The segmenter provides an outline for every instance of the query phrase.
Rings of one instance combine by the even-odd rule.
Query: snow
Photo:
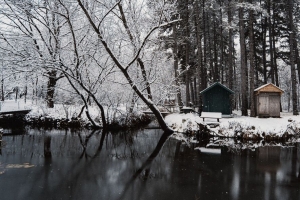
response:
[[[206,118],[204,122],[197,114],[193,113],[184,114],[176,113],[171,114],[165,117],[166,122],[175,132],[174,137],[180,140],[185,140],[183,133],[190,132],[194,132],[198,130],[198,124],[206,124],[214,136],[233,137],[240,133],[248,134],[248,138],[254,137],[256,135],[260,136],[263,135],[281,136],[287,132],[293,135],[293,132],[288,132],[291,130],[298,133],[300,132],[300,116],[295,116],[288,112],[282,112],[280,118],[262,118],[241,116],[240,111],[234,111],[234,112],[231,118],[221,118],[219,122],[215,119]],[[57,105],[56,103],[54,108],[47,108],[46,105],[41,104],[37,105],[33,105],[30,101],[24,102],[24,100],[18,100],[17,102],[13,100],[6,100],[5,102],[1,102],[1,111],[17,110],[24,109],[33,109],[29,114],[31,116],[44,116],[46,115],[55,118],[70,118],[78,115],[81,108],[81,105]],[[108,114],[108,108],[105,108],[105,113],[111,116],[119,115],[126,112],[126,107],[122,105],[114,109],[110,108]],[[92,117],[95,118],[100,117],[98,109],[91,107],[89,110]],[[213,128],[213,125],[218,124],[219,126]],[[85,113],[83,116],[85,119]]]
[[[271,85],[282,91],[284,91],[272,83],[268,83],[268,84],[263,85],[255,89],[254,91],[258,91],[265,87],[269,85]]]
[[[181,133],[186,132],[189,130],[194,130],[194,131],[198,130],[198,126],[197,123],[201,123],[202,120],[196,115],[192,113],[184,114],[175,113],[166,116],[165,120],[168,125],[169,126],[176,132],[177,132]]]
[[[33,103],[29,99],[25,104],[24,99],[20,99],[16,101],[14,100],[7,100],[0,102],[0,111],[8,111],[23,110],[32,109],[27,115],[27,117],[44,117],[46,116],[55,119],[59,119],[66,118],[70,119],[73,117],[77,117],[83,105],[76,105],[78,104],[70,105],[58,104],[54,104],[54,108],[48,108],[44,102],[37,102]],[[104,106],[104,111],[109,120],[113,120],[125,113],[126,113],[126,105],[120,105],[115,107],[111,106],[111,107]],[[101,124],[100,119],[101,117],[100,110],[95,106],[90,106],[89,109],[90,116],[96,121]],[[88,122],[89,121],[84,111],[84,113],[81,115],[81,119]]]
[[[16,100],[18,101],[12,100],[7,100],[3,102],[2,100],[0,103],[0,111],[4,112],[5,111],[9,111],[22,110],[31,109],[31,103],[27,102],[26,104],[24,101],[25,100]]]
[[[287,131],[288,127],[293,127],[293,130],[300,128],[300,116],[293,116],[292,113],[281,113],[281,118],[264,118],[241,116],[239,112],[235,111],[235,113],[232,118],[224,118],[220,119],[219,126],[215,128],[211,128],[208,126],[212,123],[214,124],[218,123],[216,119],[205,119],[205,123],[197,114],[190,113],[188,114],[179,114],[175,113],[165,117],[166,122],[175,132],[182,133],[189,131],[194,131],[199,129],[197,123],[201,123],[207,125],[216,135],[226,137],[233,137],[237,130],[245,133],[246,131],[252,134],[257,134],[274,135],[281,136]]]

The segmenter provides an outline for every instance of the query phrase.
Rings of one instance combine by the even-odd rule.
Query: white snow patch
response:
[[[224,118],[220,119],[219,127],[211,128],[211,130],[220,136],[220,134],[225,137],[233,137],[237,129],[238,130],[243,131],[247,130],[249,134],[261,134],[263,133],[267,135],[270,134],[274,135],[281,136],[288,130],[288,127],[290,127],[294,130],[300,130],[300,116],[295,116],[290,113],[281,113],[281,118],[268,118],[248,117],[242,116],[235,114],[233,118]],[[197,123],[209,124],[217,121],[214,119],[205,119],[205,123],[198,115],[192,113],[186,114],[181,114],[176,113],[168,115],[165,119],[166,123],[176,132],[183,133],[190,130],[195,131],[199,129]]]

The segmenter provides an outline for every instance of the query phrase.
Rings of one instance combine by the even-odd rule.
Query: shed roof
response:
[[[235,93],[224,85],[218,82],[216,82],[210,86],[199,93],[202,94],[208,91],[217,86],[219,86],[228,91],[229,93],[233,94]]]
[[[282,94],[283,92],[284,94],[284,91],[275,85],[271,83],[269,83],[264,85],[263,85],[255,89],[254,91],[258,93],[263,92],[277,92]]]

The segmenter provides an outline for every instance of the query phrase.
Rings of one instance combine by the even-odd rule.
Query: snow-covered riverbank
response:
[[[1,111],[11,111],[23,109],[31,109],[31,111],[26,115],[24,119],[27,124],[29,124],[40,127],[74,128],[86,127],[89,128],[93,126],[85,113],[85,109],[81,114],[82,109],[82,105],[72,104],[73,105],[59,104],[55,104],[53,108],[49,108],[43,103],[38,103],[32,104],[30,100],[25,103],[23,99],[17,101],[13,100],[7,100],[1,103]],[[120,105],[116,107],[110,107],[104,106],[104,110],[106,118],[106,122],[108,123],[108,129],[115,129],[115,130],[131,128],[143,126],[151,122],[153,116],[145,115],[141,112],[137,112],[129,113],[126,110],[126,106]],[[100,128],[102,127],[102,123],[100,111],[96,106],[89,106],[89,115]]]
[[[211,135],[223,137],[237,137],[242,136],[247,139],[258,137],[263,137],[261,138],[270,137],[282,137],[286,134],[291,135],[299,132],[300,128],[300,116],[293,116],[292,113],[287,113],[285,112],[281,113],[281,118],[259,118],[247,117],[241,116],[239,112],[234,112],[233,118],[224,118],[220,119],[219,126],[213,128],[209,125],[212,123],[214,124],[218,123],[216,119],[205,119],[205,123],[201,118],[195,114],[191,113],[187,114],[172,114],[167,116],[166,119],[168,125],[172,127],[175,132],[183,133],[191,131],[196,131],[199,129],[198,124],[201,123],[207,126],[211,133]]]

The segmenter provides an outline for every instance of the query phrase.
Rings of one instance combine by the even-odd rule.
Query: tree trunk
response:
[[[254,10],[250,9],[249,14],[249,19],[250,17],[249,24],[249,40],[250,50],[249,54],[250,64],[250,72],[249,76],[250,86],[250,108],[251,112],[250,116],[253,117],[257,116],[256,115],[255,110],[255,105],[254,86],[254,78],[255,62],[255,58],[254,39],[254,31],[253,26],[254,20],[253,11]],[[252,0],[250,0],[250,3],[252,3]]]
[[[298,115],[297,100],[297,83],[295,65],[295,35],[293,17],[293,0],[288,0],[288,5],[289,23],[290,21],[289,25],[290,35],[289,34],[290,56],[291,74],[292,92],[292,99],[293,115]]]
[[[269,44],[270,48],[268,49],[270,49],[269,54],[270,52],[270,65],[271,81],[274,85],[275,84],[274,63],[273,45],[272,38],[273,38],[272,33],[273,35],[272,28],[272,24],[271,17],[272,19],[271,10],[271,0],[268,0],[268,21],[269,37]]]
[[[189,17],[188,2],[185,2],[184,5],[183,21],[185,44],[185,67],[188,68],[190,64],[190,43],[189,39],[190,35],[189,22]],[[191,80],[191,69],[189,68],[190,69],[186,71],[185,81],[186,85],[186,106],[188,106],[191,101],[190,84]]]
[[[3,70],[4,66],[3,65],[3,61],[2,59],[1,73],[1,101],[4,101],[4,75],[3,72],[4,74]],[[1,106],[0,108],[1,110]]]
[[[194,85],[194,80],[193,82],[194,78],[192,78],[192,80],[190,82],[190,89],[191,97],[191,101],[193,105],[195,104],[195,100],[194,96],[195,92],[195,89],[193,83]]]
[[[267,17],[265,17],[264,24],[262,21],[262,41],[263,39],[262,44],[262,57],[263,67],[263,71],[264,83],[266,84],[268,82],[267,79],[267,66],[266,62],[267,64],[266,57],[266,33]]]
[[[277,58],[276,48],[275,44],[276,46],[275,37],[275,18],[273,14],[272,30],[272,34],[273,50],[274,68],[275,84],[275,85],[279,86],[279,77],[278,73]],[[275,3],[272,4],[273,9],[273,13],[276,12],[275,9]]]
[[[205,89],[207,85],[208,80],[207,58],[207,37],[206,28],[207,30],[206,23],[207,25],[206,20],[205,4],[205,0],[203,0],[202,5],[202,12],[203,26],[202,31],[203,29],[203,41],[205,49],[204,47],[203,50],[203,67],[202,76],[201,78],[203,79],[202,83],[202,87]]]
[[[188,106],[191,101],[190,96],[190,82],[189,73],[190,72],[186,71],[185,84],[186,82],[186,100],[185,105]]]
[[[240,59],[241,65],[241,88],[242,102],[242,106],[241,110],[242,112],[242,116],[246,116],[248,115],[247,110],[248,106],[247,103],[247,82],[246,77],[247,79],[246,73],[247,69],[246,62],[246,54],[245,52],[246,48],[245,39],[244,20],[244,9],[245,8],[241,7],[239,9],[239,25],[240,43],[240,47],[241,61]],[[241,3],[243,3],[243,0],[238,1]]]
[[[213,21],[214,19],[213,26],[213,46],[214,56],[213,60],[214,72],[214,82],[218,82],[220,81],[219,74],[218,56],[217,43],[217,33],[216,20],[216,16],[217,15],[213,14]]]
[[[56,70],[53,70],[48,73],[48,79],[47,88],[46,97],[47,107],[49,108],[53,108],[54,106],[54,97],[55,89],[57,81],[57,76],[56,78],[57,72]]]
[[[173,24],[173,32],[174,42],[173,47],[174,65],[174,70],[176,90],[177,99],[180,110],[183,106],[182,98],[181,93],[180,84],[178,68],[178,61],[179,63],[178,56],[178,52],[177,35],[177,29],[176,24]]]
[[[205,89],[205,86],[204,82],[206,82],[206,77],[207,73],[206,73],[204,68],[203,61],[202,50],[203,52],[202,45],[202,38],[201,34],[200,13],[200,8],[199,3],[200,5],[200,0],[198,0],[195,5],[195,24],[196,30],[197,48],[197,60],[198,68],[197,66],[198,72],[198,74],[197,74],[199,81],[199,88],[197,96],[198,94],[198,105],[199,109],[198,112],[201,113],[202,111],[202,97],[200,93],[201,91]]]
[[[212,45],[212,41],[210,29],[210,23],[208,21],[209,17],[207,12],[206,14],[206,17],[207,21],[206,25],[207,29],[206,28],[207,33],[207,37],[208,45],[207,50],[208,48],[208,55],[207,54],[204,56],[208,56],[209,61],[209,69],[210,67],[209,72],[210,72],[209,76],[209,80],[215,81],[214,78],[215,77],[214,66],[213,55],[212,50],[213,46]]]
[[[300,56],[298,47],[296,47],[296,55],[297,59],[295,60],[297,60],[297,64],[298,78],[299,81],[298,81],[300,84]]]
[[[231,0],[229,0],[228,3],[228,16],[229,30],[229,38],[228,43],[229,47],[228,58],[228,85],[230,89],[233,89],[233,53],[234,49],[233,44],[233,31],[231,25],[232,27],[232,17]]]
[[[220,20],[219,18],[220,24],[220,41],[221,39],[220,44],[220,60],[221,76],[221,80],[220,80],[223,85],[224,83],[224,65],[225,67],[224,60],[224,56],[225,52],[224,49],[223,32],[223,13],[221,7],[220,9]],[[222,8],[223,4],[222,6],[222,1],[220,1],[220,5]]]
[[[199,92],[199,87],[197,87],[197,80],[196,75],[197,77],[199,73],[198,70],[198,66],[196,69],[196,74],[194,78],[193,77],[193,81],[194,95],[193,93],[194,99],[194,105],[198,105],[199,104],[198,95],[197,95]]]
[[[139,58],[138,56],[137,61],[140,67],[143,79],[145,83],[146,87],[146,89],[148,96],[149,99],[152,100],[152,94],[150,84],[148,80],[147,74],[144,63],[140,57]],[[118,6],[121,16],[122,21],[128,35],[133,46],[134,46],[136,52],[136,47],[133,36],[128,26],[127,22],[123,9],[122,5],[119,2]]]

